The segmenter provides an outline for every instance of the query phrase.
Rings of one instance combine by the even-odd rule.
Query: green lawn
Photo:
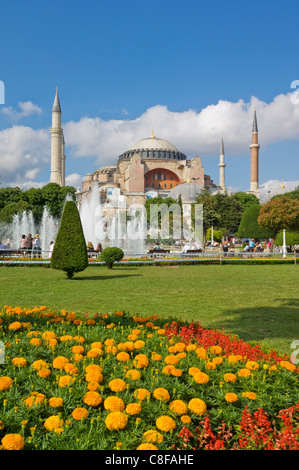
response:
[[[231,265],[221,266],[217,265],[171,266],[116,267],[111,271],[103,266],[90,266],[83,272],[76,275],[71,281],[62,272],[43,267],[0,266],[0,307],[6,305],[28,307],[43,305],[56,309],[65,309],[69,311],[94,313],[122,310],[138,315],[155,314],[179,318],[190,321],[197,320],[206,328],[224,329],[237,335],[245,341],[255,341],[289,355],[294,351],[291,347],[292,341],[299,340],[298,313],[299,315],[299,269],[297,265],[243,265],[239,266]]]

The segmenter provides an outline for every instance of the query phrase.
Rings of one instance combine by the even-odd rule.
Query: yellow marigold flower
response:
[[[212,362],[207,362],[205,366],[205,369],[208,370],[212,370],[216,369],[216,365],[215,363],[211,361]]]
[[[130,359],[130,355],[126,352],[121,352],[116,355],[116,359],[121,362],[128,362]]]
[[[190,367],[188,371],[189,375],[193,376],[197,373],[202,371],[199,368],[195,367]]]
[[[138,354],[134,359],[133,362],[134,366],[139,369],[141,368],[145,368],[148,366],[149,362],[148,358],[146,355],[142,354]]]
[[[101,383],[103,380],[103,374],[101,372],[97,371],[92,371],[92,370],[86,374],[85,377],[86,381],[89,382],[96,382]]]
[[[228,362],[233,363],[237,362],[243,359],[244,358],[240,355],[229,355],[227,359],[228,359]]]
[[[134,398],[140,401],[143,401],[150,397],[150,393],[147,389],[141,388],[139,388],[135,390],[133,394]]]
[[[13,380],[9,377],[7,376],[4,376],[0,377],[0,391],[8,390],[13,384]]]
[[[127,414],[132,415],[133,415],[137,414],[141,412],[141,407],[140,403],[132,403],[127,405],[125,410]]]
[[[189,410],[193,413],[200,416],[204,414],[206,412],[207,408],[207,407],[204,401],[198,398],[194,398],[189,401],[188,406]]]
[[[152,353],[151,358],[153,361],[160,361],[162,360],[162,356],[161,355],[156,353]]]
[[[171,375],[175,377],[181,377],[183,372],[182,370],[177,368],[173,368],[171,372]]]
[[[259,364],[257,362],[253,361],[247,361],[246,366],[244,366],[250,370],[258,370],[259,368]]]
[[[56,408],[64,406],[63,405],[63,399],[60,397],[51,397],[49,400],[49,404],[52,408]]]
[[[237,395],[234,393],[226,393],[225,396],[225,400],[230,403],[236,402],[238,399]]]
[[[106,426],[110,431],[124,429],[126,426],[128,422],[128,418],[127,417],[124,413],[117,411],[116,412],[112,412],[107,415],[105,422]]]
[[[206,350],[202,347],[200,347],[195,350],[195,351],[198,357],[198,358],[205,359],[207,354]]]
[[[71,363],[67,363],[64,367],[64,371],[68,374],[73,375],[77,375],[79,371],[76,365],[75,365]]]
[[[109,396],[111,397],[107,397],[104,402],[104,407],[105,409],[110,411],[111,412],[119,411],[122,412],[125,408],[125,404],[123,400],[119,397],[115,396]]]
[[[179,360],[176,355],[171,354],[171,355],[166,356],[164,360],[165,363],[168,364],[174,365],[178,364]]]
[[[45,420],[44,427],[49,431],[53,431],[58,428],[61,428],[63,424],[63,420],[57,415],[53,415],[51,416]]]
[[[42,378],[46,378],[51,374],[51,370],[46,367],[44,367],[40,368],[37,372],[37,375]]]
[[[8,328],[10,330],[15,330],[15,331],[20,329],[22,328],[22,324],[20,322],[16,321],[16,322],[11,323]]]
[[[25,367],[27,364],[27,360],[25,358],[21,357],[15,357],[14,359],[13,357],[12,364],[19,367]]]
[[[78,407],[74,409],[72,413],[72,417],[76,420],[79,421],[88,417],[89,414],[87,409],[80,407]]]
[[[96,407],[97,406],[102,402],[102,398],[100,394],[98,392],[92,391],[87,391],[83,398],[83,402],[88,405]]]
[[[153,444],[149,443],[143,443],[139,445],[136,450],[158,450],[158,447]]]
[[[62,388],[66,386],[69,386],[72,382],[72,377],[69,375],[64,375],[59,378],[58,384],[60,388]]]
[[[48,365],[49,364],[45,361],[43,360],[37,360],[32,363],[32,365],[33,369],[38,370],[44,367],[47,367]]]
[[[97,342],[93,342],[91,345],[91,349],[94,348],[98,349],[102,349],[103,347],[102,342],[96,341]]]
[[[163,442],[163,435],[157,431],[155,430],[149,430],[143,433],[143,441],[145,441],[149,443],[152,442],[159,443]]]
[[[248,377],[252,375],[249,369],[243,368],[238,371],[238,376],[241,377]]]
[[[209,376],[206,374],[202,372],[196,372],[193,377],[194,381],[200,384],[205,384],[209,382]]]
[[[7,434],[2,438],[1,442],[4,449],[5,450],[21,450],[23,449],[25,445],[25,441],[22,435],[18,434]]]
[[[164,432],[168,432],[173,430],[176,428],[176,424],[174,420],[171,417],[167,416],[160,416],[156,421],[156,427],[160,430]]]
[[[228,382],[235,382],[237,378],[238,377],[234,374],[230,373],[226,373],[225,375],[224,373],[224,377],[223,375],[225,381]]]
[[[139,340],[135,341],[134,345],[135,349],[139,350],[145,347],[145,342],[142,340]]]
[[[126,390],[127,386],[126,382],[124,380],[120,379],[114,379],[110,381],[109,386],[110,389],[115,392],[121,392],[125,390]]]
[[[188,408],[186,404],[181,400],[175,400],[171,402],[169,406],[170,410],[180,415],[184,415],[188,412]]]
[[[288,361],[280,361],[280,366],[287,369],[287,370],[292,371],[296,370],[296,366],[290,362]]]
[[[131,369],[127,371],[125,377],[135,381],[141,378],[141,374],[140,371],[133,369]]]
[[[242,396],[251,400],[256,400],[257,396],[256,393],[252,392],[244,392],[243,391]]]
[[[170,399],[170,395],[167,389],[161,387],[154,390],[153,395],[156,399],[164,401],[166,401]]]
[[[186,415],[182,415],[180,419],[182,423],[187,424],[188,424],[192,421],[191,420],[190,416]]]
[[[66,357],[62,356],[59,356],[54,359],[52,364],[55,369],[63,370],[65,366],[69,361]]]

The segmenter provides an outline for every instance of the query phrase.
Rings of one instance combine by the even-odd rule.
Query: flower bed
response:
[[[252,347],[238,338],[221,331],[203,329],[199,324],[186,324],[155,316],[144,317],[134,316],[121,312],[85,317],[63,310],[55,312],[45,307],[26,309],[5,306],[0,313],[0,339],[4,344],[4,360],[0,370],[0,441],[3,449],[79,449],[164,450],[175,449],[299,449],[299,432],[298,369],[287,356],[281,357],[274,351],[264,351],[258,346]]]

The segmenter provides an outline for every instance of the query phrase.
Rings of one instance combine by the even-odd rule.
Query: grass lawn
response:
[[[189,321],[198,320],[204,328],[224,329],[228,332],[234,333],[244,340],[258,342],[279,352],[290,355],[295,351],[291,347],[292,341],[299,340],[299,291],[298,287],[299,270],[297,265],[271,265],[267,266],[255,265],[198,265],[165,266],[115,267],[112,271],[103,266],[90,266],[83,272],[76,275],[72,280],[68,280],[63,272],[44,267],[0,266],[0,309],[3,305],[30,307],[45,305],[53,309],[65,309],[69,311],[95,313],[109,312],[121,310],[137,315],[155,314],[174,317]]]

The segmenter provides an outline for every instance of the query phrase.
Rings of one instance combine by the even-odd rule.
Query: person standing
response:
[[[37,255],[38,258],[41,258],[41,242],[38,234],[36,234],[33,240],[33,257],[34,259]]]

